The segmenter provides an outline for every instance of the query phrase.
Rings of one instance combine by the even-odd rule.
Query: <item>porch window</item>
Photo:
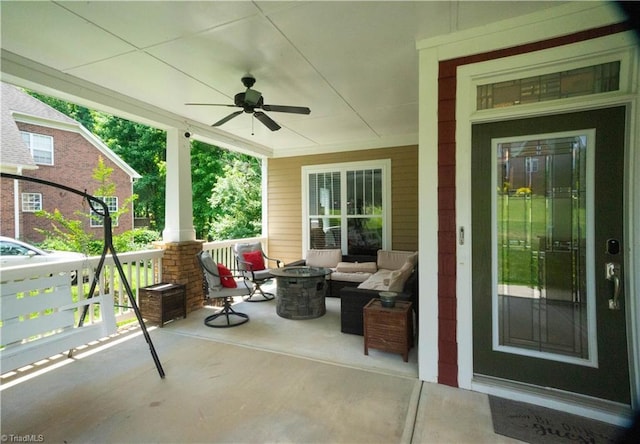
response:
[[[118,196],[95,196],[99,199],[103,200],[107,206],[110,214],[112,217],[112,226],[118,226],[118,218],[112,215],[118,211]],[[90,219],[90,227],[103,227],[103,217],[91,210]]]
[[[22,212],[34,212],[42,210],[42,193],[22,193],[21,197],[22,201]]]
[[[378,249],[387,248],[390,244],[388,237],[390,230],[390,172],[390,160],[360,163],[338,164],[303,167],[304,228],[304,248],[325,249],[340,248],[344,254],[368,254],[375,255]]]
[[[47,165],[53,165],[53,137],[50,136],[21,131],[22,139],[29,148],[32,156],[36,164]]]

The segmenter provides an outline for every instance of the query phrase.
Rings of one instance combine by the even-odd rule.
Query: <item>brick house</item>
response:
[[[116,187],[116,194],[105,199],[110,211],[120,208],[132,194],[133,181],[141,176],[81,124],[11,85],[2,83],[2,132],[0,165],[2,172],[43,179],[93,194],[100,185],[92,176],[101,158],[107,168],[114,169],[109,179]],[[39,209],[51,212],[57,209],[67,218],[83,221],[84,230],[100,238],[104,231],[100,220],[85,217],[77,212],[89,215],[91,210],[81,197],[53,187],[32,182],[4,178],[0,181],[2,197],[1,201],[0,234],[36,243],[45,237],[34,228],[48,229],[52,226],[49,221],[35,214]],[[114,234],[118,234],[133,228],[133,205],[131,201],[127,212],[118,219],[113,221]]]

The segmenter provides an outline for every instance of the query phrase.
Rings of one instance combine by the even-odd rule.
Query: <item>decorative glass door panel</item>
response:
[[[521,137],[494,140],[496,190],[493,201],[495,220],[496,281],[493,301],[495,314],[494,348],[524,354],[534,354],[551,359],[577,358],[587,365],[593,365],[596,350],[589,350],[589,337],[593,336],[594,318],[588,314],[593,291],[587,287],[586,270],[594,255],[588,255],[587,235],[588,227],[587,213],[591,211],[592,191],[586,172],[592,170],[589,145],[594,143],[593,130],[584,132]]]

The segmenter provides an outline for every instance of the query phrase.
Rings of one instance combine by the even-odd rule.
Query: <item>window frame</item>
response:
[[[340,173],[340,182],[341,208],[340,215],[331,217],[339,217],[341,221],[341,249],[344,254],[348,254],[348,221],[354,216],[347,213],[347,182],[346,177],[348,171],[357,171],[377,169],[381,169],[382,191],[382,214],[379,216],[382,222],[382,249],[388,250],[392,249],[392,224],[391,159],[378,159],[376,160],[338,163],[330,164],[309,165],[301,167],[302,195],[302,242],[303,256],[310,247],[310,240],[309,217],[309,178],[310,174],[329,173]]]
[[[21,208],[22,212],[29,213],[34,213],[43,210],[43,204],[42,193],[36,192],[21,192]],[[32,198],[36,196],[38,196],[37,201],[39,208],[25,208],[25,203],[29,204],[33,206],[34,202]],[[25,201],[25,196],[30,197],[26,203]]]
[[[30,151],[31,156],[36,164],[41,165],[54,166],[54,137],[49,135],[36,133],[27,131],[20,131],[22,139],[27,145]],[[34,136],[50,139],[50,145],[48,149],[50,156],[50,162],[48,163],[37,159],[34,151],[33,142]],[[24,136],[28,136],[28,141],[24,140]],[[46,151],[41,149],[40,149],[37,151]]]
[[[107,206],[112,217],[112,226],[117,228],[118,224],[118,217],[113,217],[113,214],[117,212],[119,208],[119,202],[118,196],[93,196],[98,199],[103,200]],[[91,229],[92,228],[98,228],[104,226],[102,216],[100,216],[91,209],[89,215]],[[115,202],[115,208],[113,203]]]

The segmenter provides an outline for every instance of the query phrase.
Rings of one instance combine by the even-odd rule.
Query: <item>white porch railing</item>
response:
[[[90,297],[89,292],[100,257],[89,257],[82,259],[8,267],[0,270],[0,366],[3,372],[40,360],[112,334],[116,331],[116,316],[121,318],[132,311],[124,283],[110,254],[106,259],[97,281],[98,285]],[[137,300],[138,288],[159,282],[161,278],[162,249],[118,254],[126,278]]]
[[[107,255],[93,295],[88,295],[101,256],[94,256],[51,263],[42,263],[0,268],[0,311],[3,315],[0,324],[0,355],[4,372],[14,366],[38,360],[83,344],[89,340],[111,334],[116,322],[135,317],[125,287],[111,255]],[[138,289],[162,282],[162,261],[164,250],[155,249],[117,254],[125,276],[138,303]],[[203,243],[202,250],[210,252],[215,261],[224,264],[231,269],[237,268],[233,247],[236,243],[259,242],[266,246],[266,236]],[[80,318],[85,313],[82,327],[78,327]],[[36,322],[22,322],[32,319]],[[74,284],[71,278],[76,275]],[[10,343],[3,339],[11,339]]]
[[[214,262],[223,264],[230,269],[238,268],[233,250],[233,246],[238,243],[262,242],[264,250],[265,248],[267,237],[254,237],[252,238],[246,238],[221,241],[205,242],[202,247],[202,251],[208,251],[211,255]]]
[[[26,290],[28,280],[43,276],[49,276],[53,274],[69,274],[75,273],[77,277],[77,283],[71,286],[74,297],[78,300],[87,299],[91,283],[94,278],[96,269],[100,260],[100,256],[92,256],[77,260],[66,260],[53,263],[42,263],[0,268],[0,294],[3,286],[8,282],[17,282],[24,281]],[[139,288],[162,282],[162,264],[163,250],[154,249],[122,253],[117,254],[128,282],[131,287],[137,302]],[[116,317],[133,313],[125,288],[114,263],[112,256],[107,254],[94,296],[112,295]],[[93,310],[89,310],[85,324],[97,321]]]

